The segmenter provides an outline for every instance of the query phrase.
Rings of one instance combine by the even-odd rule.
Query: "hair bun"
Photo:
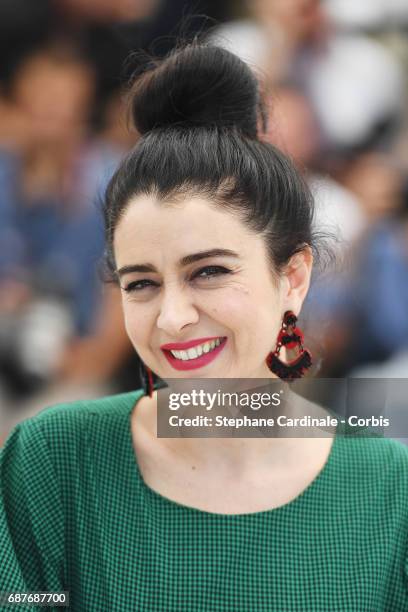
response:
[[[257,126],[260,109],[258,82],[248,65],[232,53],[220,47],[201,44],[192,44],[172,53],[138,78],[131,89],[131,112],[135,126],[139,133],[144,134],[154,129],[179,125],[188,126],[211,125],[235,127],[247,136],[255,138],[257,134]]]

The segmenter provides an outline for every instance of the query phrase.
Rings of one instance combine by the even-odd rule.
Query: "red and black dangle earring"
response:
[[[269,369],[277,375],[280,379],[291,381],[302,377],[307,369],[311,368],[312,362],[312,356],[309,350],[303,347],[304,335],[300,328],[296,326],[297,318],[295,314],[291,311],[286,311],[283,318],[282,326],[277,339],[276,349],[268,355],[266,361]],[[285,363],[280,360],[279,356],[282,346],[290,350],[298,347],[298,354],[294,360]]]
[[[144,394],[152,398],[154,389],[153,376],[152,372],[143,362],[139,357],[140,363],[139,367],[140,379],[144,392]]]

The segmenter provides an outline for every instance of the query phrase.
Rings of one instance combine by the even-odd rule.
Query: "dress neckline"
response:
[[[134,472],[143,492],[152,500],[167,506],[172,509],[177,509],[192,514],[217,518],[224,520],[234,520],[252,517],[265,517],[268,515],[276,515],[290,511],[297,506],[307,501],[308,497],[327,480],[328,474],[332,469],[337,457],[340,437],[339,432],[339,426],[337,427],[328,456],[322,468],[312,481],[294,498],[286,503],[274,508],[254,512],[229,514],[208,511],[181,503],[171,499],[163,495],[149,486],[145,481],[140,470],[133,442],[132,429],[132,417],[133,411],[144,394],[143,390],[139,390],[131,394],[132,400],[125,414],[126,432],[126,453],[129,457],[131,467]]]

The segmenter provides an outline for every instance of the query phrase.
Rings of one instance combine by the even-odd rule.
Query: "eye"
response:
[[[202,268],[197,272],[193,274],[192,279],[201,278],[209,278],[219,276],[223,274],[227,274],[232,271],[222,266],[207,266]]]
[[[158,285],[152,281],[148,279],[143,279],[139,280],[130,282],[127,286],[121,288],[128,293],[140,291],[147,287],[154,287]]]

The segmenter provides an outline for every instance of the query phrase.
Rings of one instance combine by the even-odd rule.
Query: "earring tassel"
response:
[[[279,378],[291,381],[303,376],[305,371],[312,365],[312,354],[305,348],[296,359],[286,364],[281,361],[274,353],[271,353],[267,363],[270,370],[276,374]]]

